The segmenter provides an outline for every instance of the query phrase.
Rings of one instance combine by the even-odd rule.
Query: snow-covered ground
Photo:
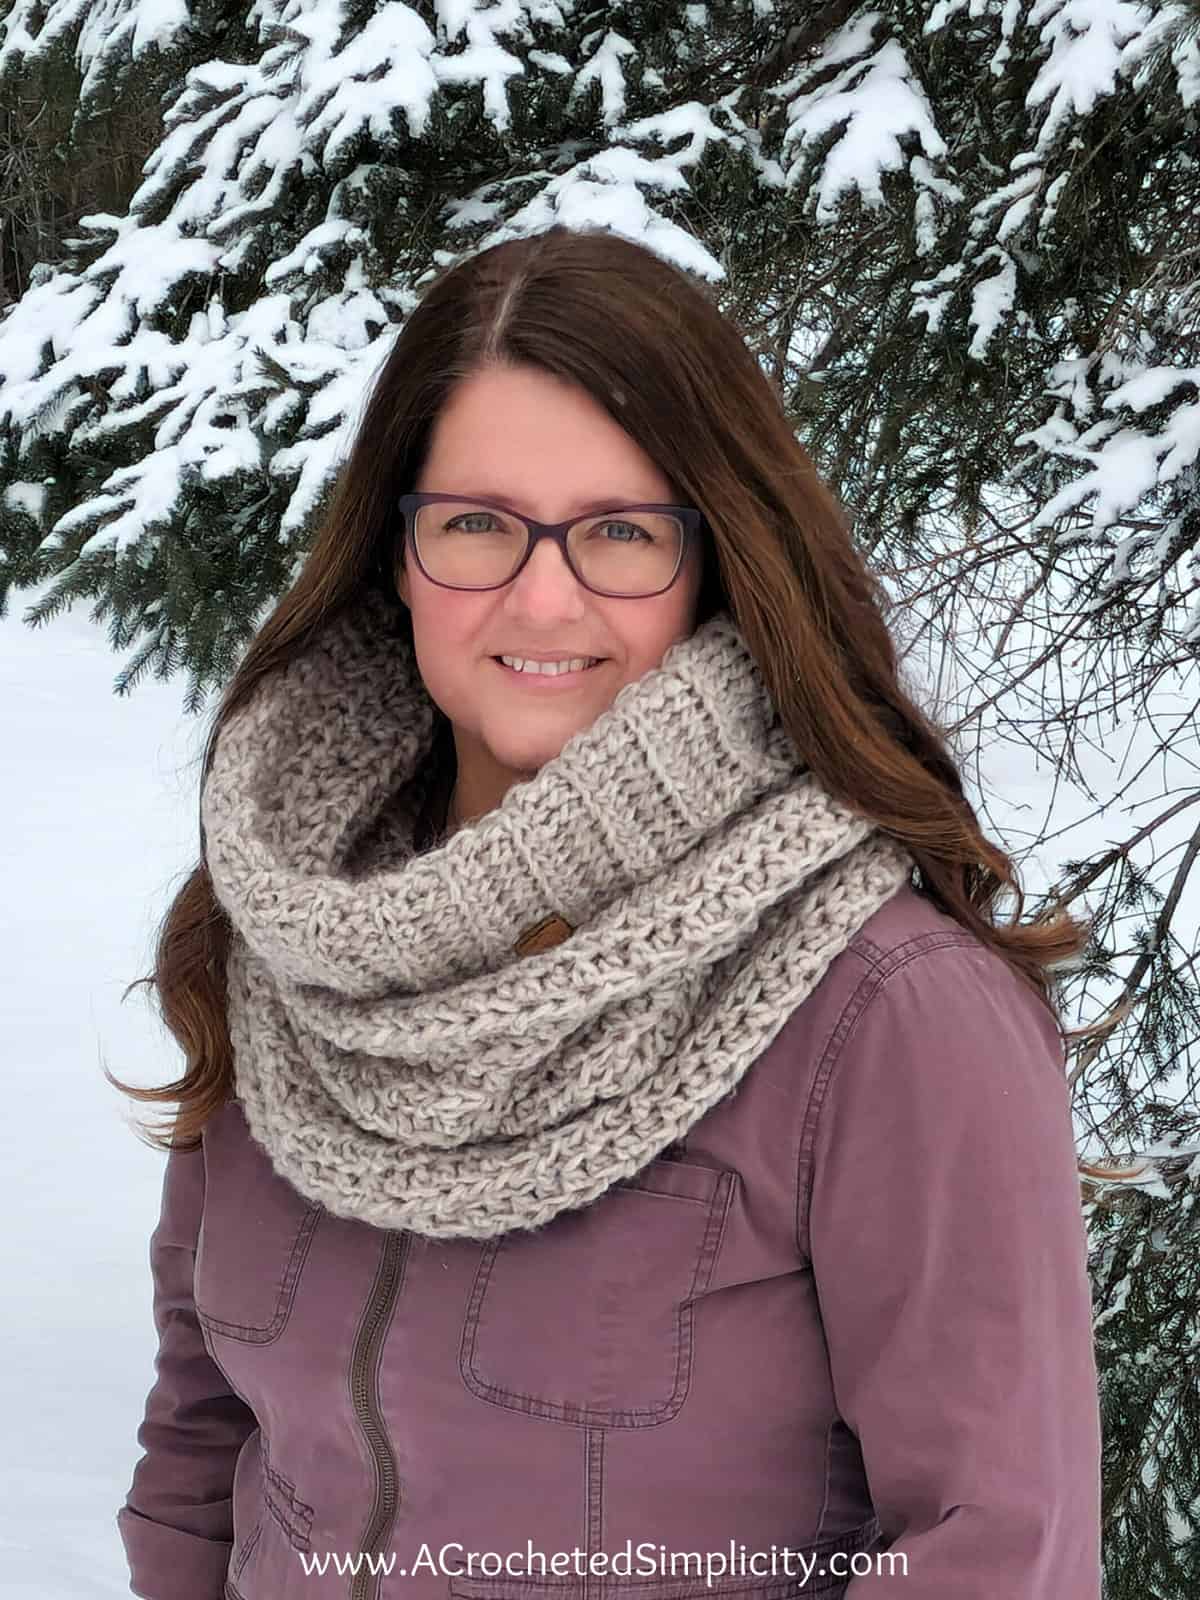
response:
[[[183,713],[184,684],[147,681],[122,699],[111,688],[121,662],[82,607],[34,631],[20,620],[33,596],[18,593],[0,624],[0,881],[0,1051],[4,1064],[5,1115],[0,1121],[0,1171],[9,1203],[0,1241],[5,1331],[0,1376],[0,1595],[32,1600],[84,1600],[130,1593],[114,1519],[138,1452],[134,1436],[151,1379],[155,1347],[146,1248],[157,1211],[163,1157],[141,1143],[128,1123],[130,1102],[104,1082],[101,1065],[128,1082],[153,1083],[176,1077],[181,1058],[141,988],[122,1001],[123,988],[149,970],[155,926],[197,847],[194,802],[203,720]]]
[[[34,631],[20,620],[33,595],[23,593],[0,624],[0,862],[6,913],[0,921],[0,1048],[6,1068],[6,1115],[0,1125],[0,1174],[10,1203],[0,1242],[6,1330],[0,1373],[0,1505],[0,1596],[38,1600],[84,1600],[128,1594],[127,1573],[114,1521],[138,1453],[135,1438],[155,1358],[146,1246],[157,1212],[163,1157],[138,1141],[128,1123],[134,1108],[101,1077],[102,1060],[119,1078],[162,1083],[177,1075],[180,1058],[141,988],[121,1002],[125,985],[149,970],[155,926],[195,857],[196,785],[207,720],[183,713],[184,680],[166,686],[148,679],[124,699],[111,691],[120,662],[83,608]],[[1026,754],[1009,749],[990,760],[988,826],[1019,852],[1042,833],[1053,796],[1054,831],[1065,830],[1049,854],[1025,866],[1029,890],[1041,889],[1059,861],[1134,831],[1127,813],[1069,828],[1088,808]],[[1133,760],[1141,737],[1114,729],[1094,758],[1093,782],[1103,794],[1105,773]],[[1170,840],[1159,839],[1159,872],[1173,872],[1189,823],[1185,813]],[[1191,885],[1179,932],[1194,940],[1200,909]]]

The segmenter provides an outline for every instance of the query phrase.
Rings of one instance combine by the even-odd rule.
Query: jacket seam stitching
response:
[[[230,1574],[235,1580],[240,1580],[240,1576],[246,1565],[261,1536],[263,1526],[261,1518],[255,1525],[235,1557]]]
[[[845,1048],[867,1006],[892,977],[922,955],[934,949],[958,947],[970,948],[978,944],[977,937],[965,928],[938,930],[911,937],[888,951],[861,935],[847,948],[867,963],[867,969],[860,977],[843,1006],[814,1073],[802,1121],[796,1165],[795,1222],[795,1244],[805,1264],[811,1263],[809,1228],[814,1153],[820,1119],[833,1076],[845,1053]]]
[[[813,1538],[817,1541],[821,1538],[828,1509],[830,1493],[832,1446],[832,1437],[836,1418],[831,1418],[826,1430],[824,1461],[824,1480],[822,1504],[817,1526]]]

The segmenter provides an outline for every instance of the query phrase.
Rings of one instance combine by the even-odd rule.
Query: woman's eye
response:
[[[602,529],[617,528],[630,530],[635,540],[639,538],[648,538],[646,531],[636,524],[626,521],[610,521],[599,525]]]

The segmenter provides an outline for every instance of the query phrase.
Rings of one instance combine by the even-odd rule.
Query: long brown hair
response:
[[[255,635],[220,698],[203,755],[205,778],[222,724],[263,679],[303,652],[327,619],[373,585],[408,616],[393,587],[403,548],[394,501],[417,480],[435,418],[454,385],[487,365],[530,365],[580,385],[615,418],[703,513],[706,523],[705,576],[696,621],[724,606],[739,625],[783,720],[803,757],[827,787],[908,847],[918,867],[915,887],[1007,960],[1055,1014],[1051,970],[1072,963],[1086,946],[1090,928],[1059,908],[1023,924],[1024,897],[1011,859],[981,832],[943,731],[901,688],[885,592],[856,549],[845,514],[796,437],[773,389],[734,323],[701,284],[652,252],[612,232],[554,226],[537,235],[505,242],[462,260],[437,274],[394,341],[301,572]],[[212,891],[201,828],[201,859],[169,907],[158,935],[154,972],[136,982],[154,985],[162,1018],[183,1049],[187,1068],[177,1081],[152,1089],[110,1081],[136,1100],[179,1106],[163,1130],[141,1130],[156,1146],[194,1148],[205,1121],[233,1090],[233,1057],[223,1002],[230,923]],[[993,904],[1004,886],[1017,895],[1016,919],[997,925]]]

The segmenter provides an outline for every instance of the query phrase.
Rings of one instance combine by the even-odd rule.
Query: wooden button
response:
[[[514,948],[517,955],[522,957],[554,947],[569,937],[574,930],[566,920],[556,913],[551,913],[527,929],[515,943]]]

